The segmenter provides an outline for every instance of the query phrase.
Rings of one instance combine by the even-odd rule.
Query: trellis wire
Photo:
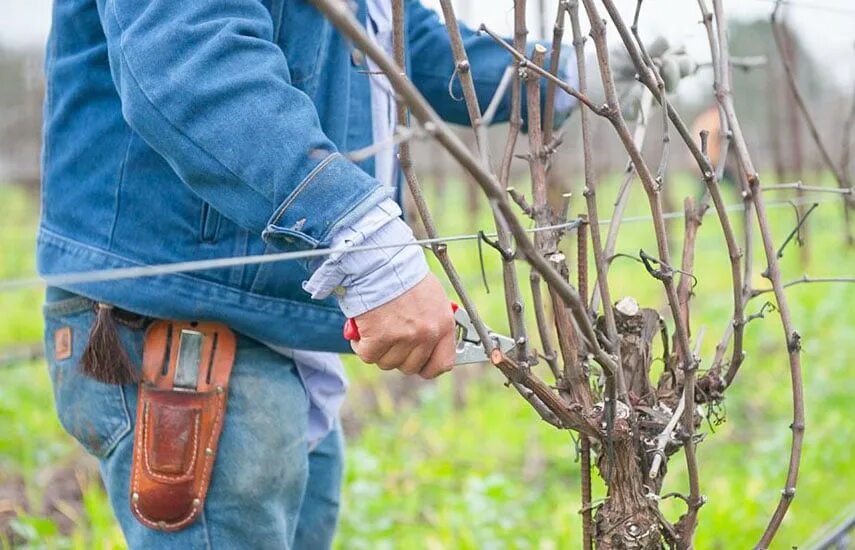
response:
[[[37,277],[0,280],[0,292],[5,292],[44,285],[51,286],[64,286],[138,278],[257,264],[264,264],[325,256],[335,253],[347,254],[356,252],[429,245],[434,244],[478,240],[484,232],[415,240],[410,242],[375,245],[363,245],[316,249],[270,254],[243,256],[105,269]],[[583,222],[577,218],[560,224],[528,229],[529,233],[554,230],[573,230]],[[808,200],[804,199],[771,201],[767,203],[769,208],[779,208],[809,202],[828,202],[834,199]],[[649,221],[651,216],[624,217],[621,223],[629,223]],[[683,211],[664,213],[664,219],[676,219],[685,216]],[[727,206],[728,211],[740,211],[745,207],[741,204]],[[607,225],[611,220],[600,220],[600,225]],[[495,233],[486,233],[487,236],[496,237]]]

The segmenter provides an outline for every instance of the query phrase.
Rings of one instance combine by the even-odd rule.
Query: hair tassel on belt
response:
[[[115,321],[113,317],[113,305],[98,302],[95,307],[96,315],[94,322],[90,331],[89,340],[81,358],[81,370],[84,375],[106,384],[129,384],[138,382],[139,376],[126,351],[120,339]]]

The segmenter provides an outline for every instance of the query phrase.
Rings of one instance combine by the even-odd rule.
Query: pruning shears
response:
[[[455,365],[478,363],[489,361],[489,357],[485,351],[483,343],[473,325],[467,311],[452,301],[451,305],[457,330],[456,339],[456,356]],[[508,353],[515,345],[514,340],[510,337],[495,333],[488,328],[489,336],[503,353]],[[354,319],[350,318],[345,322],[343,333],[344,338],[350,341],[356,341],[360,339],[360,335]]]

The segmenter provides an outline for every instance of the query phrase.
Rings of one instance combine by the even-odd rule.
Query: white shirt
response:
[[[348,253],[330,254],[303,287],[315,299],[324,299],[334,292],[345,315],[355,317],[392,300],[413,287],[427,275],[428,268],[422,249],[417,246]],[[271,346],[276,351],[293,359],[309,396],[310,404],[307,438],[311,449],[333,429],[346,393],[347,383],[340,357],[333,353],[311,352]],[[398,204],[390,198],[385,200],[352,225],[337,232],[332,238],[332,247],[413,242],[413,232],[400,217],[402,213]],[[387,140],[394,134],[396,122],[396,107],[390,83],[373,61],[369,60],[372,124],[372,137],[375,144]],[[366,24],[369,34],[390,56],[393,52],[392,16],[390,0],[367,0],[368,20]],[[396,149],[388,146],[375,156],[375,178],[389,189],[389,197],[395,194],[397,168]]]

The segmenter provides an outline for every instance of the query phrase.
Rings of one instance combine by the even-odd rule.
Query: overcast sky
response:
[[[855,3],[851,0],[790,0],[789,18],[814,57],[828,69],[829,78],[850,90],[855,74]],[[708,59],[706,39],[699,20],[697,3],[693,0],[647,0],[642,14],[641,31],[644,36],[664,35],[673,43],[683,43],[699,59]],[[16,47],[41,47],[49,30],[51,0],[2,0],[4,15],[0,20],[0,45]],[[456,0],[459,17],[475,25],[484,22],[496,30],[507,33],[512,27],[512,0]],[[743,19],[767,18],[774,4],[774,0],[725,0],[725,9],[731,17]],[[616,0],[630,20],[636,3],[635,0]],[[538,0],[528,0],[532,17]],[[546,0],[549,7],[548,13],[554,13],[555,0]],[[438,0],[423,0],[426,5],[438,6]],[[538,32],[533,23],[529,29],[534,33]]]

